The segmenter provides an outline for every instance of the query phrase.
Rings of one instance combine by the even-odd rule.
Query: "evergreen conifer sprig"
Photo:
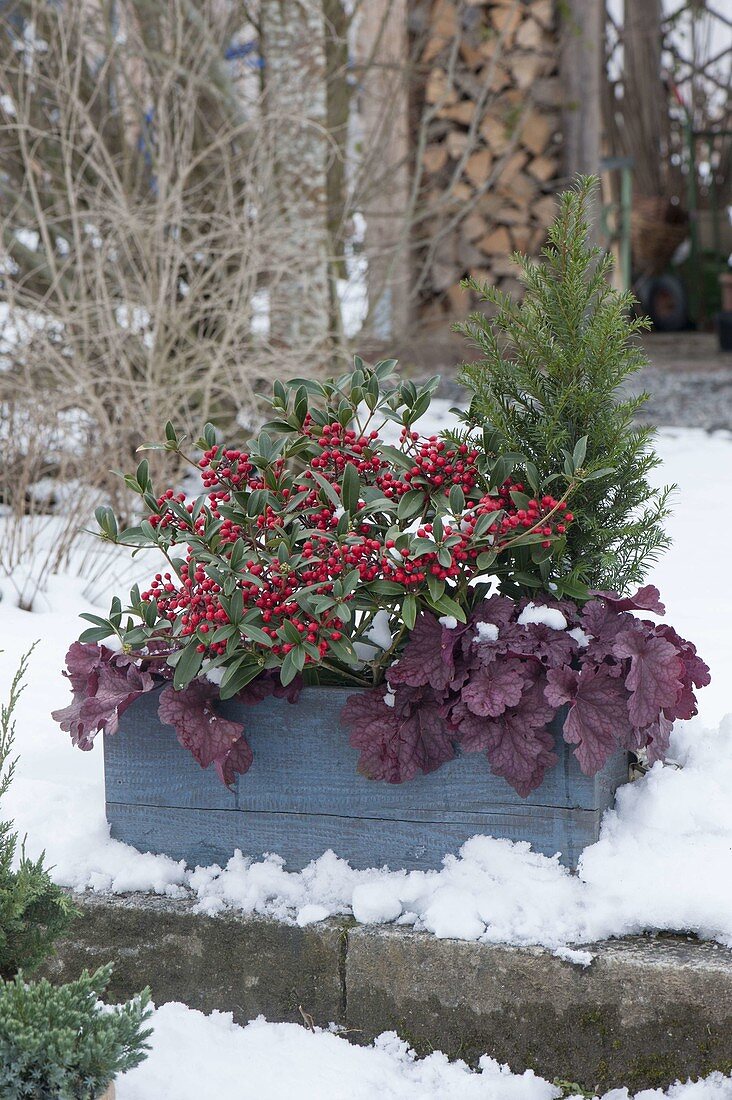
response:
[[[580,597],[586,587],[624,591],[641,580],[670,541],[663,528],[672,488],[655,489],[647,478],[661,461],[651,448],[653,429],[635,424],[635,417],[649,395],[625,398],[617,392],[620,384],[648,363],[636,335],[648,326],[646,318],[632,318],[633,296],[613,289],[608,278],[614,260],[588,243],[588,208],[598,181],[592,177],[581,177],[574,188],[560,195],[558,216],[548,232],[548,243],[539,262],[515,253],[526,293],[520,305],[495,288],[484,288],[471,279],[465,284],[494,308],[492,320],[479,311],[457,327],[480,351],[481,361],[462,367],[461,380],[473,394],[465,422],[472,429],[488,429],[508,450],[525,456],[523,472],[529,484],[545,485],[561,471],[580,475],[570,504],[576,520],[567,532],[564,556],[554,559],[542,580],[558,584],[560,592]]]
[[[0,979],[10,979],[21,967],[29,971],[36,967],[52,952],[54,942],[68,927],[77,911],[63,890],[52,882],[42,856],[33,861],[22,852],[17,867],[13,867],[19,839],[10,822],[0,820]],[[15,732],[14,714],[22,692],[31,649],[22,659],[13,680],[7,703],[0,704],[0,800],[8,792],[15,770],[15,761],[12,756]]]
[[[151,1015],[150,994],[148,989],[127,1003],[110,1007],[102,1002],[110,981],[112,969],[110,964],[89,975],[85,969],[78,980],[56,987],[45,979],[28,984],[21,971],[12,982],[0,981],[0,1095],[9,1100],[98,1100],[116,1076],[137,1066],[146,1058],[152,1031],[147,1025]]]

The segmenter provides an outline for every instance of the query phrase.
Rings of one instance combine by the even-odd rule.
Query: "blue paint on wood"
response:
[[[563,863],[574,866],[583,848],[596,840],[600,814],[596,811],[536,807],[522,815],[486,811],[482,814],[466,815],[455,814],[452,821],[436,814],[423,820],[390,820],[319,814],[240,812],[170,808],[107,803],[107,812],[113,836],[144,851],[161,852],[192,866],[225,865],[236,849],[255,857],[271,851],[284,857],[289,870],[301,869],[329,848],[359,869],[385,865],[395,868],[416,869],[439,868],[446,853],[456,853],[462,844],[476,834],[488,834],[516,841],[529,841],[536,850],[551,855],[561,851]]]
[[[107,812],[114,836],[144,850],[163,852],[192,864],[225,863],[236,847],[250,856],[276,850],[292,868],[300,868],[329,848],[358,866],[437,867],[446,852],[455,852],[464,841],[479,832],[528,842],[548,856],[561,851],[563,862],[574,866],[583,847],[597,839],[601,813],[612,801],[616,787],[627,778],[627,755],[619,751],[593,780],[583,775],[570,748],[561,738],[561,719],[556,727],[559,762],[529,799],[521,799],[503,779],[493,776],[483,754],[463,755],[431,774],[397,786],[368,781],[356,773],[357,754],[338,718],[349,689],[307,688],[296,705],[272,698],[253,707],[231,702],[221,705],[223,713],[244,723],[255,761],[247,775],[239,777],[234,792],[226,791],[211,768],[204,771],[178,743],[172,728],[161,725],[157,717],[157,694],[140,698],[123,716],[118,734],[104,739]]]

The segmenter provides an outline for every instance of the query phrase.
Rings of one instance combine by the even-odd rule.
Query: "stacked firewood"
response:
[[[561,93],[558,72],[559,50],[553,0],[434,0],[423,5],[418,50],[422,123],[417,167],[420,172],[423,219],[414,238],[423,263],[419,289],[423,319],[464,315],[476,302],[459,285],[465,275],[520,295],[512,251],[538,254],[553,214],[559,173],[560,117]]]

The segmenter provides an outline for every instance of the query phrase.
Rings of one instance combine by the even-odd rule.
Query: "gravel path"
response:
[[[651,396],[642,411],[642,420],[661,426],[673,426],[696,427],[711,431],[723,429],[732,431],[732,368],[684,373],[668,373],[656,367],[648,367],[627,388],[633,392],[640,392],[644,387]]]
[[[644,389],[651,395],[642,412],[641,419],[661,427],[671,426],[700,428],[709,431],[732,430],[732,355],[721,353],[714,334],[679,333],[675,334],[653,334],[642,339],[651,364],[627,385],[628,393],[639,393]],[[464,402],[464,390],[455,382],[451,367],[440,388],[440,395],[457,404]]]

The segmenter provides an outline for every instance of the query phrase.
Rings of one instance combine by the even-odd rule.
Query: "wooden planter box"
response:
[[[222,714],[243,721],[255,761],[231,792],[224,787],[212,768],[203,771],[188,752],[181,748],[172,728],[161,724],[157,716],[157,692],[141,697],[124,714],[117,734],[104,738],[106,805],[112,836],[145,851],[163,853],[192,865],[224,864],[238,847],[245,855],[280,854],[290,869],[300,869],[329,848],[359,868],[388,865],[393,868],[422,869],[440,867],[443,856],[477,833],[531,842],[535,850],[548,855],[562,852],[562,862],[574,867],[583,848],[597,840],[601,815],[612,802],[615,789],[628,778],[627,754],[619,751],[592,780],[581,773],[569,746],[557,737],[560,760],[539,789],[522,800],[503,779],[493,776],[483,754],[465,754],[429,775],[396,786],[367,780],[356,772],[357,756],[338,717],[351,688],[306,688],[295,705],[273,698],[252,707],[231,702],[221,705]]]

